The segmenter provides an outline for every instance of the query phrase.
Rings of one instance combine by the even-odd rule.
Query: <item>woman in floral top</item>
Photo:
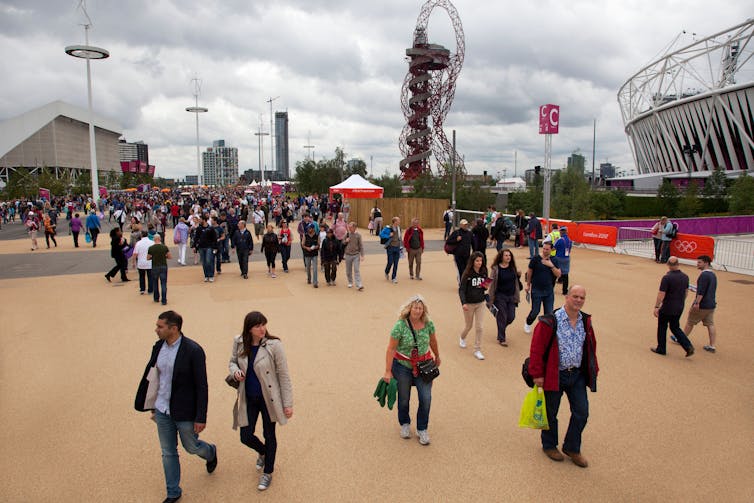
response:
[[[411,386],[416,386],[419,402],[416,428],[420,444],[428,445],[430,441],[427,429],[431,402],[432,382],[425,382],[418,374],[416,362],[433,357],[438,367],[441,363],[434,324],[428,317],[428,311],[424,300],[419,294],[408,300],[401,309],[399,318],[392,329],[386,353],[386,370],[383,379],[389,383],[392,377],[398,381],[398,419],[401,426],[400,436],[405,439],[410,438],[410,426],[409,405]],[[416,344],[409,324],[416,334]]]

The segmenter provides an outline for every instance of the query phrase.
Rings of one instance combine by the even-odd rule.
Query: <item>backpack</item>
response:
[[[451,222],[450,221],[450,216],[449,212],[446,211],[443,216],[443,219],[445,223]]]
[[[677,237],[678,229],[678,225],[676,222],[672,222],[672,226],[670,232],[666,233],[666,236],[670,238],[675,238]]]
[[[420,248],[421,246],[421,242],[419,236],[418,230],[413,230],[413,231],[409,240],[409,245],[411,249],[415,250]]]
[[[390,226],[385,226],[381,231],[379,235],[380,239],[380,244],[384,245],[388,243],[392,229]]]

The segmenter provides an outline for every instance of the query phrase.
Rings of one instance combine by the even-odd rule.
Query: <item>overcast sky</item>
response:
[[[185,108],[194,104],[192,77],[201,79],[200,105],[210,109],[200,117],[200,142],[203,148],[218,138],[239,149],[240,171],[258,168],[257,132],[261,118],[263,130],[270,131],[270,109],[267,100],[275,96],[274,111],[288,110],[291,171],[307,154],[304,145],[313,144],[315,159],[331,158],[338,145],[351,157],[362,158],[375,176],[398,173],[398,138],[404,123],[400,102],[401,85],[408,69],[405,57],[423,1],[297,0],[90,0],[85,3],[92,22],[90,44],[108,49],[111,58],[92,63],[94,109],[120,124],[127,141],[145,140],[159,176],[179,178],[196,172],[195,121]],[[538,134],[538,105],[552,102],[561,106],[560,133],[553,138],[552,168],[563,167],[569,154],[579,148],[591,169],[593,120],[597,121],[596,164],[607,161],[629,170],[634,166],[615,95],[629,77],[652,60],[683,30],[687,31],[680,41],[688,43],[723,30],[752,17],[751,0],[665,0],[497,2],[454,0],[465,34],[465,59],[456,88],[455,100],[445,121],[446,136],[457,130],[457,147],[471,174],[513,175],[515,151],[518,174],[544,160],[544,137]],[[0,0],[0,29],[1,121],[58,99],[86,108],[85,63],[64,54],[64,46],[84,43],[83,14],[77,8],[78,0]],[[435,8],[428,24],[429,40],[456,52],[455,38],[446,10]],[[269,165],[269,136],[265,143],[265,163]]]

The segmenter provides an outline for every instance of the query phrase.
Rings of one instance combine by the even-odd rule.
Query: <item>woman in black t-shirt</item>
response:
[[[484,263],[484,255],[479,251],[472,253],[460,279],[459,294],[464,316],[465,326],[460,336],[459,346],[465,349],[466,343],[465,339],[474,324],[476,324],[474,350],[474,356],[480,360],[485,360],[481,350],[481,343],[483,331],[483,317],[486,290],[489,283],[487,275],[487,269]]]
[[[497,339],[500,345],[507,346],[506,335],[506,328],[515,320],[515,310],[520,300],[520,292],[521,286],[520,277],[521,273],[517,269],[512,252],[508,249],[502,249],[492,262],[490,274],[491,282],[489,291],[490,301],[497,309],[496,319],[498,330]]]

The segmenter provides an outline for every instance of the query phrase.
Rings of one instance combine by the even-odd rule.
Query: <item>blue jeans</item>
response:
[[[157,424],[158,435],[160,443],[168,497],[181,497],[180,478],[180,464],[177,449],[177,436],[180,435],[181,443],[186,451],[190,454],[195,454],[206,460],[214,459],[216,452],[216,447],[200,440],[194,430],[194,423],[190,421],[175,421],[169,415],[156,411],[154,417]]]
[[[528,237],[529,257],[530,259],[538,255],[538,240],[530,237]]]
[[[199,252],[205,278],[209,278],[214,277],[214,248],[199,248]]]
[[[418,396],[419,404],[417,412],[416,425],[417,430],[426,430],[428,427],[429,416],[431,403],[431,394],[432,382],[427,383],[419,377],[413,377],[412,370],[393,360],[392,369],[392,373],[398,384],[398,416],[399,424],[410,424],[409,407],[411,388],[412,385],[416,387]]]
[[[153,298],[155,302],[161,300],[163,304],[166,304],[167,279],[168,267],[166,266],[154,266],[151,270],[153,289]],[[161,292],[161,298],[159,297]]]
[[[385,268],[385,275],[389,274],[390,269],[392,266],[392,274],[391,279],[395,280],[397,275],[398,264],[400,257],[400,247],[394,246],[389,246],[386,248],[387,256],[387,264]]]
[[[230,262],[229,247],[230,249],[229,243],[230,239],[227,237],[219,243],[221,247],[222,256],[222,260],[226,262]]]
[[[545,292],[533,290],[531,292],[531,310],[526,319],[526,324],[531,325],[536,319],[542,305],[544,305],[544,314],[549,314],[553,313],[554,303],[554,292],[551,288],[549,292]]]
[[[307,277],[307,283],[312,283],[312,274],[313,276],[313,284],[316,285],[318,284],[318,257],[316,256],[309,257],[304,255],[304,261]]]
[[[563,449],[571,453],[580,453],[582,433],[587,423],[589,412],[585,375],[577,368],[571,371],[563,370],[559,371],[559,391],[545,391],[545,399],[549,429],[541,431],[541,440],[543,449],[549,449],[556,448],[558,444],[558,421],[557,417],[563,392],[565,392],[570,405],[571,415],[568,427],[563,444]]]

